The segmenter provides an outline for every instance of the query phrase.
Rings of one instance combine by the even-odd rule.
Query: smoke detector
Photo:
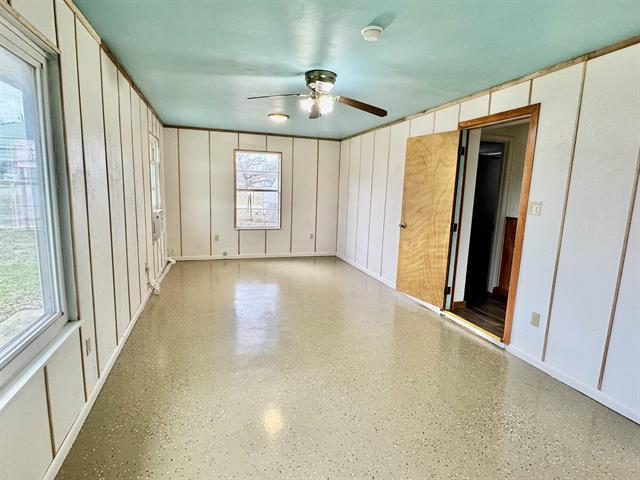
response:
[[[361,31],[364,40],[368,42],[376,42],[381,36],[384,30],[382,27],[374,25],[365,26]]]

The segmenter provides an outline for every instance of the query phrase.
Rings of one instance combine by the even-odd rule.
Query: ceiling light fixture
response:
[[[271,120],[277,123],[282,123],[286,122],[289,118],[289,115],[288,115],[281,113],[271,113],[267,115]]]
[[[317,101],[322,115],[329,113],[333,110],[334,106],[334,100],[332,97],[327,95],[322,96],[315,101]]]
[[[364,40],[368,42],[374,42],[378,41],[384,31],[382,27],[374,25],[369,25],[361,29],[361,33]]]

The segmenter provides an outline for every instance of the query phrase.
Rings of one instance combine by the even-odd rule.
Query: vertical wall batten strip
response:
[[[634,208],[638,187],[638,180],[640,173],[640,150],[639,148],[636,164],[635,178],[633,183],[626,223],[622,248],[618,266],[618,270],[609,318],[604,348],[602,355],[601,364],[598,378],[597,389],[601,391],[604,377],[613,325],[615,318],[621,282],[624,269],[625,258],[627,252],[632,220],[634,212]]]
[[[541,361],[544,362],[546,358],[547,347],[554,301],[562,243],[571,183],[578,131],[580,123],[580,119],[587,66],[587,62],[583,62],[583,66],[580,87],[578,97],[578,101],[575,124],[572,141],[571,151],[563,202],[556,254],[555,263],[551,282],[549,306],[548,308],[541,357]]]
[[[91,251],[91,237],[89,233],[89,209],[87,188],[86,167],[86,161],[84,139],[84,131],[82,113],[82,103],[80,99],[80,82],[78,50],[77,45],[78,40],[77,29],[77,20],[74,14],[74,33],[75,43],[76,71],[78,87],[78,100],[80,119],[79,125],[80,129],[80,137],[82,149],[83,168],[85,191],[85,206],[87,213],[87,240],[90,253]],[[101,373],[98,346],[97,337],[97,327],[95,311],[95,293],[93,283],[93,264],[91,255],[88,256],[89,266],[89,271],[91,279],[92,289],[92,298],[93,316],[92,320],[94,328],[93,335],[93,343],[95,351],[97,375],[99,379]]]
[[[371,173],[371,177],[369,197],[368,225],[367,226],[367,237],[365,259],[365,263],[364,267],[368,270],[369,256],[369,249],[371,233],[371,211],[373,195],[373,186],[375,170],[376,148],[376,132],[373,132],[373,149],[372,154]]]
[[[135,149],[134,130],[133,126],[134,122],[133,105],[133,90],[130,91],[130,102],[129,107],[131,114],[131,126],[132,159],[131,159],[133,167],[132,174],[133,172],[133,189],[135,202],[134,204],[136,223],[137,244],[138,260],[138,264],[136,265],[136,269],[139,279],[140,277],[140,244],[141,240],[139,235],[140,229],[140,220],[138,217],[138,204],[139,202],[136,184]],[[138,284],[139,289],[140,299],[145,298],[142,289],[142,284]]]
[[[289,251],[291,254],[292,250],[293,226],[293,206],[295,174],[295,139],[292,139],[291,145],[291,169],[290,206],[290,216],[289,223],[290,221],[289,230],[290,234]]]
[[[177,160],[178,182],[178,201],[179,223],[179,242],[180,256],[182,256],[182,217],[181,182],[181,169],[180,146],[180,129],[176,129],[177,135]]]
[[[390,157],[391,137],[391,127],[389,127],[389,137],[387,153],[387,157],[385,173],[385,184],[383,210],[382,235],[380,251],[380,271],[376,273],[382,276],[382,269],[384,254],[384,246],[386,218],[386,212],[388,184],[389,166]]]
[[[213,229],[212,206],[212,170],[211,161],[212,163],[211,154],[211,143],[212,139],[211,132],[207,132],[208,158],[208,174],[209,196],[209,219],[210,223],[209,228],[209,255],[213,255],[213,237],[212,233]]]
[[[50,386],[48,372],[48,367],[46,364],[43,369],[45,388],[45,392],[47,411],[48,422],[52,454],[52,458],[55,458],[56,454],[56,446],[54,430],[53,423],[53,416],[51,403]]]
[[[314,234],[314,247],[313,251],[317,253],[317,248],[318,216],[318,196],[319,176],[319,172],[320,160],[319,162],[320,154],[320,140],[316,140],[316,178],[315,211]]]
[[[111,241],[111,252],[115,252],[111,211],[111,189],[109,179],[109,174],[106,129],[107,129],[105,113],[104,90],[102,60],[102,50],[99,48],[99,66],[100,88],[102,108],[103,135],[105,162],[105,169],[107,177],[106,181],[107,193],[108,216],[109,222],[109,233]],[[113,293],[114,315],[113,319],[115,327],[116,339],[116,345],[119,345],[118,319],[118,314],[116,292],[116,275],[115,262],[117,261],[114,255],[112,254],[111,269],[112,277]]]
[[[339,241],[339,237],[338,232],[340,228],[340,217],[339,213],[340,209],[340,204],[342,200],[340,193],[341,175],[342,153],[342,142],[338,142],[338,175],[337,179],[338,185],[338,198],[336,204],[336,230],[335,234],[336,242],[336,254],[338,253]]]
[[[124,177],[125,173],[124,164],[124,155],[122,133],[122,124],[120,98],[120,78],[117,74],[116,78],[117,94],[118,116],[118,123],[120,142],[120,154],[121,168],[123,177],[122,184],[122,189],[124,212],[123,210],[124,218],[125,248],[126,261],[127,265],[126,271],[128,288],[127,289],[129,312],[129,322],[132,320],[135,310],[132,309],[131,302],[130,276],[129,271],[129,237],[130,233],[128,232],[126,214],[127,209]]]

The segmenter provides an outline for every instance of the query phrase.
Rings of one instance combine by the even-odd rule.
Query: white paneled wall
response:
[[[409,133],[410,122],[406,121],[401,123],[391,126],[386,191],[385,216],[382,243],[382,254],[381,277],[394,286],[396,281],[398,249],[399,245],[399,225],[401,220],[402,204],[402,189],[404,178],[404,166],[406,151],[406,143]]]
[[[337,254],[343,258],[346,257],[346,235],[348,198],[350,159],[350,141],[344,141],[340,143],[340,158],[338,196],[339,203],[338,206],[337,244]]]
[[[456,130],[459,122],[540,102],[541,106],[529,201],[542,202],[542,215],[527,217],[511,340],[508,350],[625,415],[640,421],[640,374],[630,359],[640,348],[638,258],[638,206],[630,217],[638,171],[640,91],[640,45],[636,45],[504,88],[375,131],[372,176],[368,174],[370,159],[368,133],[342,141],[339,190],[338,256],[389,285],[395,286],[406,137]],[[361,208],[368,209],[368,239],[363,234]],[[537,328],[529,323],[533,312],[541,313],[541,322]],[[366,263],[358,247],[367,246]],[[626,239],[628,218],[632,218],[630,235]],[[549,329],[545,356],[545,331]],[[382,153],[388,144],[388,154]]]
[[[358,210],[359,183],[361,156],[361,151],[362,137],[358,136],[349,141],[350,154],[349,155],[348,188],[346,197],[347,203],[346,239],[345,256],[349,261],[355,262],[356,245]]]
[[[234,227],[234,211],[229,206],[230,199],[233,199],[234,191],[234,181],[233,158],[234,150],[238,148],[238,135],[234,133],[222,132],[211,132],[210,136],[211,188],[211,219],[212,255],[238,256],[238,233]],[[179,202],[180,191],[176,190],[171,199],[167,198],[168,206],[173,201]],[[176,224],[179,217],[168,216],[169,225]],[[288,249],[290,239],[289,230],[287,231],[286,244]],[[171,136],[176,129],[164,129]],[[174,256],[181,256],[177,252]]]
[[[0,406],[0,470],[4,479],[39,479],[43,477],[52,459],[52,447],[50,435],[44,370],[42,368],[35,372],[25,385],[5,404]]]
[[[90,238],[95,328],[99,373],[103,371],[117,344],[114,298],[113,263],[111,239],[109,198],[103,118],[102,103],[95,100],[101,98],[101,82],[100,51],[99,46],[83,25],[76,19],[77,52],[83,140],[85,164],[85,174]]]
[[[532,102],[541,104],[535,155],[530,188],[530,200],[543,202],[543,215],[527,217],[514,318],[526,320],[514,323],[511,343],[534,357],[540,356],[551,295],[553,275],[562,220],[564,201],[571,161],[571,155],[579,103],[584,64],[579,64],[538,78],[533,81]],[[531,317],[531,312],[541,313],[540,328],[531,327],[526,319]]]
[[[640,348],[640,297],[637,290],[640,285],[640,195],[636,194],[633,215],[623,267],[618,298],[614,315],[610,342],[602,384],[602,391],[607,395],[615,399],[633,411],[640,412],[640,370],[637,363],[628,359],[639,356]]]
[[[372,180],[373,168],[374,146],[374,132],[370,132],[362,136],[360,156],[360,167],[357,198],[357,213],[355,238],[356,242],[355,263],[366,268],[368,252],[368,239]]]
[[[175,129],[165,129],[162,136],[163,150],[163,161],[165,168],[165,176],[164,180],[165,194],[165,214],[167,218],[166,226],[167,246],[167,251],[170,256],[181,256],[182,252],[181,241],[181,223],[180,200],[179,196],[180,188],[179,164],[178,160],[179,156],[179,146],[178,131]],[[212,185],[212,194],[214,199],[218,190]],[[234,142],[237,140],[234,135]],[[232,147],[235,148],[235,142]]]
[[[180,175],[179,173],[181,198],[179,203],[180,207],[182,250],[182,254],[186,256],[205,256],[211,254],[210,227],[210,182],[209,159],[209,134],[204,131],[182,129],[178,131],[179,137]]]
[[[318,140],[293,138],[293,175],[296,180],[293,184],[292,198],[291,253],[298,253],[315,252],[315,246],[316,199],[318,151]]]
[[[114,63],[102,52],[102,77],[105,131],[111,225],[113,261],[113,269],[115,294],[117,341],[122,337],[130,320],[129,291],[127,256],[126,226],[123,177],[119,118],[118,73]]]
[[[629,79],[640,80],[640,44],[590,61],[587,65],[566,213],[550,322],[546,361],[556,368],[589,385],[597,384],[617,282],[621,252],[623,247],[634,186],[637,176],[640,131],[638,127],[638,113],[640,109],[640,92],[637,82]]]
[[[385,221],[385,211],[388,167],[389,161],[390,129],[388,127],[375,131],[371,189],[370,211],[367,238],[368,247],[366,268],[380,276],[382,261],[383,235]]]
[[[337,246],[336,235],[338,220],[338,207],[340,160],[340,144],[336,141],[269,135],[239,133],[180,128],[164,128],[163,138],[168,242],[169,255],[178,258],[217,258],[247,256],[285,256],[294,255],[335,254]],[[236,230],[234,223],[234,150],[239,149],[278,152],[282,154],[281,217],[281,228],[277,230]]]
[[[54,340],[42,350],[29,366],[0,386],[0,477],[10,479],[39,479],[46,475],[53,478],[99,391],[149,293],[146,270],[149,265],[151,282],[160,272],[164,253],[154,254],[164,242],[162,235],[155,246],[151,242],[150,180],[148,160],[148,133],[160,134],[160,122],[100,45],[100,40],[84,19],[80,20],[64,0],[12,1],[14,7],[53,44],[58,45],[64,134],[65,160],[71,233],[74,281],[75,293],[76,304],[68,307],[70,318],[81,322],[70,322]]]
[[[339,191],[340,143],[333,141],[319,140],[318,145],[318,170],[315,236],[316,241],[315,252],[320,253],[336,254],[337,245],[337,214]]]
[[[120,73],[118,79],[119,86],[120,124],[120,131],[122,151],[124,201],[126,206],[125,215],[127,246],[127,261],[129,286],[130,314],[131,319],[142,301],[139,271],[138,227],[136,202],[135,181],[133,154],[131,103],[131,89],[125,77]]]
[[[292,204],[294,139],[287,137],[268,136],[267,141],[267,150],[281,153],[281,206],[290,206],[281,210],[281,228],[277,230],[267,230],[266,235],[266,254],[285,254],[292,251],[292,211],[290,207]],[[233,210],[224,207],[229,203],[224,201],[234,195],[233,182],[227,185],[225,197],[218,199],[217,209],[231,216],[230,228],[236,236],[233,226]],[[223,158],[230,171],[233,176],[233,163],[227,159],[232,158],[233,152]]]
[[[84,321],[81,330],[84,361],[84,380],[87,391],[92,391],[98,379],[97,358],[94,347],[87,351],[87,344],[95,346],[95,339],[93,297],[93,285],[91,279],[91,267],[85,177],[85,167],[83,150],[76,50],[75,17],[62,0],[56,0],[56,18],[60,56],[60,71],[62,91],[62,98],[65,120],[65,138],[67,158],[67,174],[68,178],[72,229],[72,240],[74,247],[74,262],[76,282],[77,316]]]

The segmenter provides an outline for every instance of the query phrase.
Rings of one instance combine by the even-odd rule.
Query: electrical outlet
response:
[[[542,202],[538,202],[532,201],[530,202],[529,203],[528,210],[530,215],[536,216],[540,216],[541,212]]]
[[[214,241],[219,241],[219,236],[220,235],[216,234],[214,236]]]
[[[227,255],[227,251],[225,251],[222,253],[223,257],[226,257]]]
[[[85,341],[85,346],[86,356],[89,356],[91,352],[91,343],[90,338],[86,338]]]
[[[532,312],[530,323],[531,325],[535,327],[539,327],[540,321],[540,314],[536,312]]]
[[[310,233],[309,238],[309,239],[313,239],[314,238],[314,234],[312,233]]]

